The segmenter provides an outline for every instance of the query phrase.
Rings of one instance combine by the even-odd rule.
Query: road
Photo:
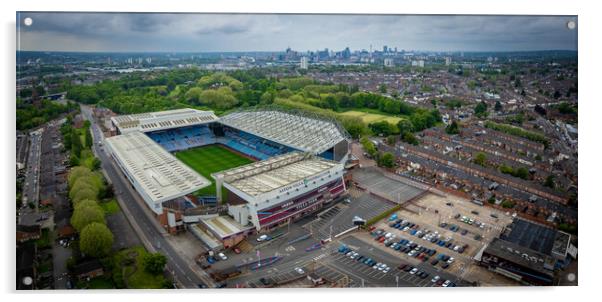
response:
[[[26,205],[30,202],[34,203],[37,209],[39,197],[40,162],[42,134],[45,129],[41,128],[37,130],[30,132],[30,146],[28,156],[27,167],[23,191],[24,203]]]
[[[82,105],[81,107],[83,116],[91,122],[91,127],[94,141],[93,150],[96,155],[101,161],[101,166],[104,171],[108,181],[112,184],[118,201],[120,204],[125,215],[147,249],[151,252],[159,251],[168,258],[167,268],[175,277],[178,284],[184,288],[198,288],[200,284],[211,287],[215,284],[205,272],[195,265],[192,259],[185,259],[177,252],[166,238],[170,236],[158,223],[154,218],[142,200],[110,157],[105,151],[104,147],[98,144],[104,140],[103,135],[98,126],[92,117],[90,108]]]

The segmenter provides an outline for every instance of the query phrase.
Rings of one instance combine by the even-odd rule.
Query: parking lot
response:
[[[389,200],[401,203],[411,199],[421,194],[424,190],[407,184],[386,176],[378,168],[366,168],[364,169],[358,169],[353,172],[353,179],[363,187],[367,188],[369,191],[374,192],[389,199]]]
[[[349,203],[340,203],[318,214],[317,219],[305,225],[304,228],[313,233],[315,238],[322,239],[330,237],[331,229],[332,225],[332,237],[340,233],[353,227],[353,217],[358,216],[363,219],[368,220],[393,207],[395,205],[377,198],[365,192],[352,188],[350,190]]]
[[[423,256],[430,257],[424,263],[429,264],[439,270],[443,269],[448,272],[469,280],[477,280],[476,276],[469,276],[472,274],[481,273],[472,259],[489,241],[498,236],[504,227],[512,221],[512,217],[494,209],[480,206],[472,203],[470,201],[448,196],[444,197],[432,194],[427,194],[406,208],[395,213],[396,217],[390,221],[389,217],[374,225],[377,230],[383,230],[383,234],[391,233],[395,242],[403,241],[404,245],[399,249],[403,252],[395,252],[403,259],[411,263],[420,263]],[[410,254],[406,245],[411,244],[417,248],[436,251],[434,255],[421,255],[416,252]],[[396,251],[385,245],[385,241],[381,239],[381,242],[375,241],[376,247],[390,253]],[[444,261],[439,257],[454,258],[447,268],[441,266],[448,261]]]
[[[402,261],[397,257],[379,249],[373,247],[371,243],[356,235],[353,235],[340,242],[358,254],[358,256],[351,255],[339,252],[328,258],[329,263],[337,269],[345,273],[365,287],[432,287],[441,285],[431,281],[435,276],[439,276],[442,281],[449,280],[457,286],[464,286],[466,283],[453,275],[442,272],[423,264],[411,265],[411,268],[417,268],[412,273],[412,270],[405,271],[398,268]],[[383,269],[364,263],[368,257],[375,262],[385,264],[388,270]],[[418,272],[424,272],[421,277]]]

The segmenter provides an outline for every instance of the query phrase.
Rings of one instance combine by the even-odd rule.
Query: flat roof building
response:
[[[151,209],[157,214],[162,214],[162,203],[194,192],[210,185],[211,182],[181,162],[142,132],[135,131],[105,139],[107,148],[113,158],[129,180]]]
[[[111,117],[111,122],[119,131],[119,133],[127,133],[135,131],[147,132],[198,125],[205,124],[219,120],[213,111],[202,111],[189,108],[184,109],[179,109],[164,111],[125,115]]]
[[[345,191],[345,186],[343,181],[344,167],[343,163],[324,159],[307,153],[297,152],[292,152],[259,162],[212,174],[216,181],[218,196],[222,185],[228,190],[227,201],[229,205],[229,214],[242,225],[253,224],[257,230],[269,228],[289,219],[296,219],[307,213],[315,211],[341,194]]]
[[[494,238],[492,242],[484,249],[480,264],[487,266],[491,270],[505,276],[523,283],[535,285],[553,285],[554,277],[554,267],[556,260],[549,256],[511,242],[498,238]]]

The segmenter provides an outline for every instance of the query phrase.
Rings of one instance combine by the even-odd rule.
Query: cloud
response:
[[[453,50],[506,50],[577,49],[577,31],[566,29],[567,20],[577,21],[577,17],[557,16],[462,16],[442,15],[438,16],[424,15],[297,15],[275,14],[201,14],[135,13],[18,13],[19,20],[30,16],[34,21],[32,27],[19,26],[21,47],[25,50],[45,50],[152,51],[272,51],[281,50],[289,46],[296,50],[341,49],[348,46],[354,49],[368,49],[372,43],[374,49],[381,49],[383,45],[405,49],[444,51]],[[59,44],[54,41],[70,42]]]

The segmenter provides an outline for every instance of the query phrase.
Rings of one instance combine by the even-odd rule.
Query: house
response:
[[[40,225],[17,225],[16,234],[16,241],[19,243],[23,243],[32,240],[36,240],[40,238],[41,236],[41,229]]]
[[[85,262],[81,263],[74,267],[73,272],[74,276],[81,280],[85,279],[89,279],[105,275],[104,274],[104,270],[100,262],[96,259],[92,260]]]

